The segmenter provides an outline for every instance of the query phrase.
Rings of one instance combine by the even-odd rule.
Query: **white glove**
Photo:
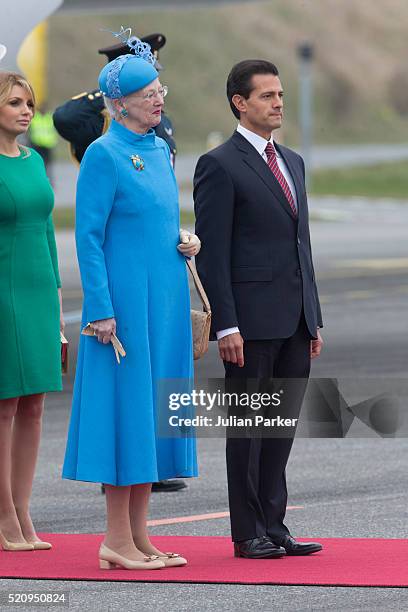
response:
[[[181,243],[176,248],[185,256],[192,257],[198,254],[201,248],[201,242],[197,235],[193,234],[186,230],[180,228],[180,237]]]

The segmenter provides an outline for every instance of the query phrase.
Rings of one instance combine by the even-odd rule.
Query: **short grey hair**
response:
[[[114,103],[113,99],[109,98],[108,97],[104,95],[103,97],[105,106],[108,111],[108,112],[112,119],[114,119],[118,117],[119,113],[114,104]]]

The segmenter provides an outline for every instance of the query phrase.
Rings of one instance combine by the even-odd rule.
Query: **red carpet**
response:
[[[146,571],[100,570],[97,561],[98,548],[102,538],[98,535],[87,535],[43,534],[44,539],[53,542],[54,548],[50,551],[21,552],[17,553],[0,551],[0,578],[11,578],[116,581],[210,583],[249,584],[274,584],[297,585],[403,587],[408,586],[408,540],[396,539],[361,539],[317,538],[324,546],[324,551],[307,557],[290,557],[274,560],[250,560],[233,558],[231,540],[227,537],[167,536],[151,538],[161,550],[178,552],[189,559],[189,566]]]

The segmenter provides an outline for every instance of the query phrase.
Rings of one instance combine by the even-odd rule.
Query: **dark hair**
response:
[[[248,99],[253,89],[252,82],[252,76],[259,74],[272,74],[279,77],[279,73],[277,67],[272,63],[266,60],[244,60],[233,66],[228,76],[226,90],[229,103],[234,116],[238,119],[240,118],[240,113],[232,101],[233,96],[238,94]]]

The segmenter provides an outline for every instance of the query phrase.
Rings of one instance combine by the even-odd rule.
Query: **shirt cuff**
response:
[[[217,340],[219,340],[224,337],[231,334],[235,333],[239,333],[239,328],[237,327],[231,327],[233,328],[228,328],[223,330],[217,331],[216,334]]]

